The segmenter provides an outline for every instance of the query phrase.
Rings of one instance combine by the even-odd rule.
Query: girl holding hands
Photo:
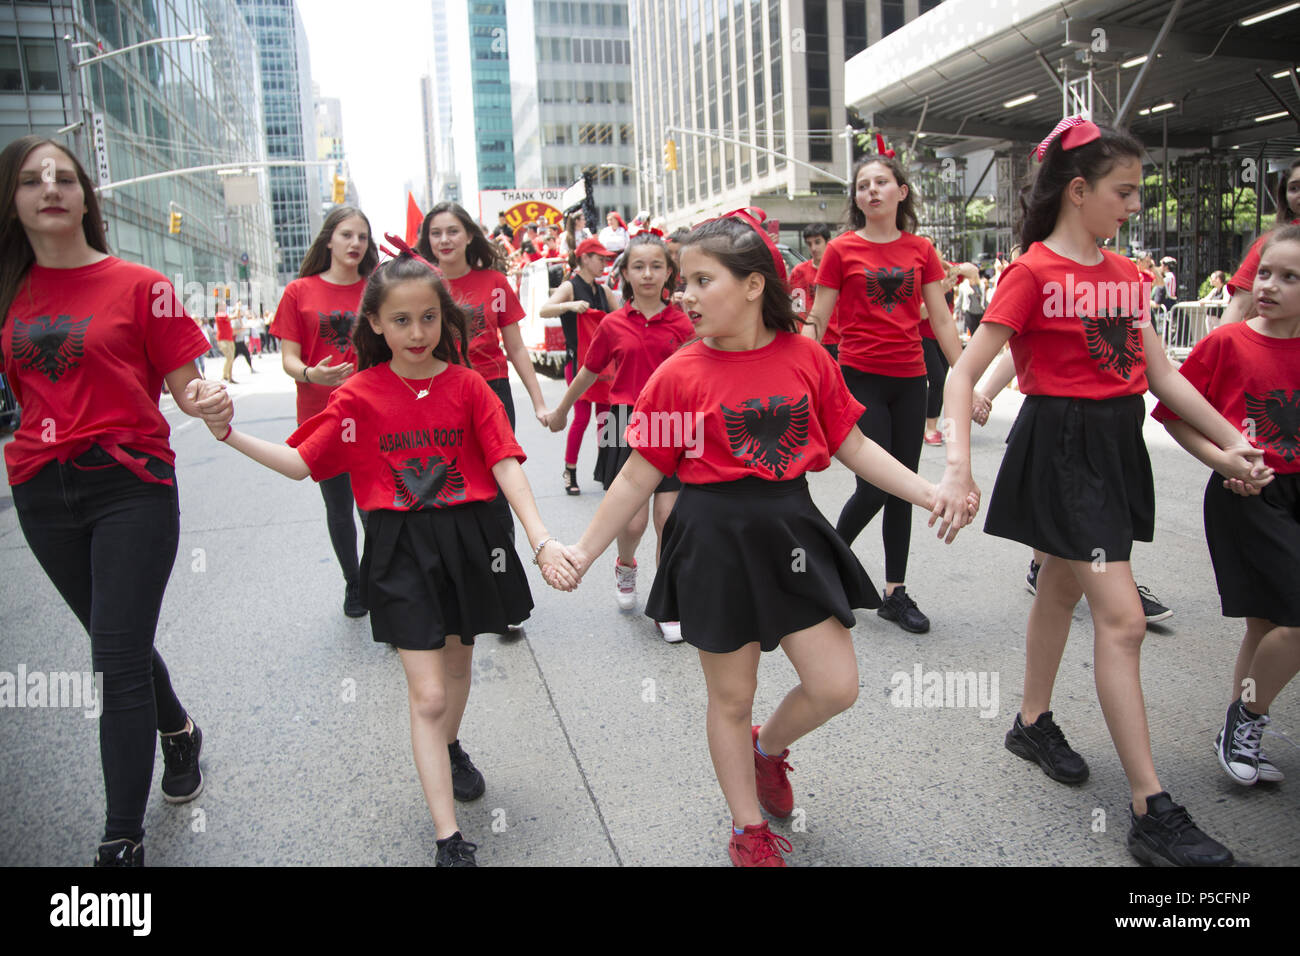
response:
[[[574,587],[578,579],[555,539],[547,535],[520,464],[524,459],[499,400],[468,363],[466,318],[430,264],[407,251],[375,268],[366,282],[355,339],[359,371],[332,393],[325,409],[302,425],[283,445],[260,440],[231,428],[231,403],[224,393],[207,400],[203,416],[218,439],[265,466],[297,480],[349,473],[358,505],[369,513],[360,575],[362,600],[369,611],[374,640],[397,646],[408,681],[412,743],[417,771],[436,829],[437,865],[474,866],[476,846],[462,838],[455,816],[453,780],[458,770],[476,779],[475,798],[483,793],[483,778],[460,749],[457,735],[469,694],[474,635],[503,632],[508,622],[526,619],[533,605],[524,570],[491,505],[500,488],[519,518],[548,579],[558,587]]]
[[[1023,706],[1006,738],[1006,747],[1060,782],[1078,784],[1088,777],[1087,763],[1068,745],[1050,710],[1051,694],[1078,599],[1086,593],[1094,624],[1095,675],[1099,701],[1131,788],[1129,850],[1141,860],[1168,865],[1228,865],[1233,854],[1202,831],[1163,788],[1155,772],[1139,672],[1139,656],[1146,625],[1129,562],[1132,541],[1154,539],[1154,485],[1142,433],[1147,388],[1212,443],[1214,466],[1226,478],[1263,480],[1262,456],[1171,366],[1149,318],[1148,292],[1131,262],[1098,246],[1140,209],[1142,145],[1129,134],[1074,117],[1064,120],[1036,150],[1041,164],[1025,198],[1021,241],[1025,252],[1004,271],[984,319],[949,378],[944,399],[954,425],[937,507],[952,510],[975,490],[970,468],[969,441],[973,386],[1009,339],[1025,403],[1012,430],[989,506],[985,530],[1046,552],[1028,622]]]

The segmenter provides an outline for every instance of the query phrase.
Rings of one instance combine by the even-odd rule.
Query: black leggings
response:
[[[165,664],[153,645],[161,605],[178,547],[179,519],[177,487],[144,482],[97,447],[69,463],[51,462],[30,480],[13,487],[13,500],[21,528],[37,561],[90,636],[93,671],[103,675],[99,724],[101,759],[107,800],[104,840],[143,839],[143,825],[157,746],[155,734],[184,730],[187,715],[172,688]],[[150,472],[174,478],[174,470],[159,459],[150,459]]]
[[[866,409],[857,423],[862,432],[912,471],[917,471],[922,444],[927,385],[927,377],[898,378],[861,372],[848,367],[843,367],[844,378],[852,394]],[[855,492],[845,504],[836,526],[837,533],[850,545],[884,506],[883,534],[886,582],[903,583],[906,575],[912,517],[910,502],[889,495],[858,477]]]
[[[922,343],[927,372],[928,390],[925,418],[930,419],[938,419],[942,407],[943,392],[947,374],[950,367],[941,348],[936,340],[922,337]]]
[[[516,429],[516,413],[508,376],[487,381],[488,384],[501,400],[504,406],[513,433]],[[509,503],[504,494],[499,491],[491,504],[493,512],[502,522],[513,546],[515,540],[515,526]]]
[[[236,340],[235,345],[235,356],[236,358],[242,355],[245,359],[251,372],[254,371],[251,360],[251,355],[248,348],[248,344],[246,340]],[[233,371],[233,358],[232,360],[232,373]]]
[[[326,506],[327,524],[332,546],[348,586],[357,585],[359,570],[357,551],[357,534],[352,512],[355,501],[348,472],[318,483]],[[364,529],[367,514],[357,508]]]

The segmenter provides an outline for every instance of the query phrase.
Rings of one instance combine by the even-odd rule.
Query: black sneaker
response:
[[[456,800],[466,802],[480,798],[485,793],[485,781],[483,775],[472,763],[458,741],[448,745],[452,776],[453,793]]]
[[[364,617],[367,613],[367,609],[361,600],[359,584],[350,583],[345,586],[345,597],[343,605],[344,614],[350,618],[357,618]]]
[[[929,619],[920,611],[915,603],[907,594],[904,586],[897,586],[892,594],[883,594],[883,605],[877,609],[877,614],[882,618],[896,623],[905,630],[914,633],[926,633],[930,627]]]
[[[100,844],[93,865],[95,867],[144,867],[144,851],[142,843],[137,843],[128,839],[120,839]]]
[[[1138,818],[1130,805],[1131,826],[1127,839],[1127,847],[1137,859],[1158,866],[1231,866],[1234,861],[1231,851],[1207,835],[1194,824],[1184,807],[1175,804],[1167,792],[1163,791],[1147,798],[1147,814]]]
[[[199,766],[199,759],[203,737],[200,727],[190,718],[192,729],[190,734],[183,733],[160,736],[164,765],[161,787],[166,801],[175,804],[185,803],[197,797],[203,789],[203,780]]]
[[[1244,712],[1240,698],[1232,702],[1227,711],[1224,724],[1215,741],[1216,756],[1222,768],[1236,783],[1247,786],[1254,785],[1261,777],[1261,758],[1260,747],[1264,729],[1269,721],[1267,714],[1254,719]]]
[[[1042,713],[1032,726],[1024,724],[1018,712],[1013,727],[1005,736],[1005,746],[1013,754],[1038,764],[1049,777],[1059,782],[1073,785],[1083,783],[1089,777],[1089,768],[1081,756],[1070,748],[1062,732],[1053,720],[1052,711]]]
[[[1149,590],[1141,585],[1137,589],[1147,624],[1165,621],[1173,615],[1173,611],[1161,604]]]
[[[1032,559],[1031,558],[1029,570],[1026,576],[1025,582],[1027,590],[1036,597],[1037,589],[1037,578],[1042,565]]]
[[[477,849],[476,844],[463,840],[459,830],[450,837],[436,842],[437,850],[435,865],[439,867],[476,867],[475,853]]]

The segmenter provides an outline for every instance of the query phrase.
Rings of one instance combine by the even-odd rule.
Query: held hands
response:
[[[582,572],[572,558],[571,551],[555,539],[550,539],[538,553],[536,561],[547,584],[560,591],[572,591],[576,589],[582,577]]]
[[[567,413],[562,415],[558,410],[554,411],[540,413],[538,417],[542,424],[548,427],[551,432],[557,433],[563,431],[567,423]]]
[[[972,415],[972,420],[982,427],[987,423],[989,415],[991,411],[992,401],[978,391],[973,392]]]
[[[963,474],[958,474],[950,465],[938,486],[934,488],[929,526],[933,527],[936,522],[941,522],[938,534],[947,543],[952,543],[960,529],[971,523],[978,512],[981,495],[968,470]]]
[[[307,372],[310,384],[333,387],[342,384],[355,370],[355,366],[350,361],[337,366],[330,365],[331,360],[327,358],[318,365],[309,368]]]
[[[200,416],[216,437],[220,438],[225,436],[233,416],[233,404],[223,383],[194,379],[186,386],[186,399],[197,409]]]
[[[1224,487],[1231,492],[1243,496],[1259,495],[1261,489],[1273,481],[1274,470],[1263,464],[1263,450],[1252,446],[1243,440],[1221,450],[1220,461],[1216,469],[1219,474],[1225,476]]]
[[[550,412],[544,408],[534,408],[535,416],[539,422],[541,424],[549,429],[550,425]]]

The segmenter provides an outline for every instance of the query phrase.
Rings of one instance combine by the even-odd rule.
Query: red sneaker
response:
[[[774,757],[764,756],[758,749],[759,726],[752,726],[756,775],[756,783],[758,799],[763,808],[773,816],[783,819],[791,814],[794,804],[792,790],[786,773],[793,769],[785,760],[789,753],[788,747],[781,755]]]
[[[743,834],[738,835],[733,832],[729,844],[729,856],[736,867],[782,867],[786,865],[781,852],[791,853],[793,849],[791,843],[785,838],[770,831],[768,824],[766,821],[760,824],[745,827]]]

